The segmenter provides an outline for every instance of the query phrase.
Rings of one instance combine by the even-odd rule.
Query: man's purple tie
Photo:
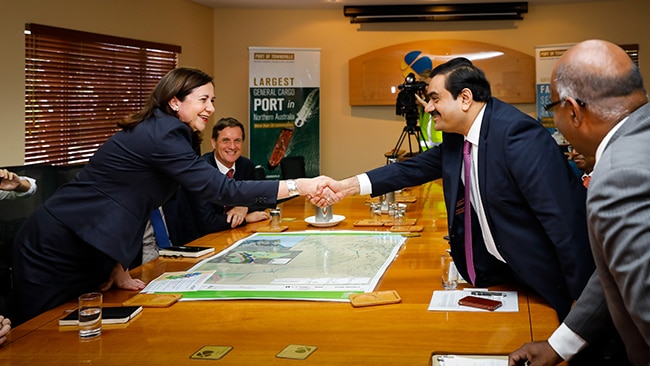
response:
[[[234,173],[234,169],[230,168],[227,172],[226,175],[228,178],[233,179]],[[228,212],[234,206],[224,206],[224,212]]]
[[[471,176],[471,165],[472,161],[471,156],[471,142],[466,140],[464,144],[463,155],[465,186],[465,198],[464,221],[464,232],[465,254],[467,266],[467,270],[469,275],[471,284],[474,284],[476,277],[473,260],[472,238],[471,217],[471,202],[470,198]]]

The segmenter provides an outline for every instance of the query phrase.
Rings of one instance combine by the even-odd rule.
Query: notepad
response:
[[[102,307],[102,324],[122,324],[127,322],[142,311],[142,306],[123,306],[121,307]],[[59,326],[78,326],[78,309],[76,309],[63,318],[59,320]]]

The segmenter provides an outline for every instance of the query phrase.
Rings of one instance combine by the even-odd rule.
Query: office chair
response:
[[[265,180],[266,178],[266,174],[264,169],[261,165],[257,165],[254,169],[254,172],[255,180]]]
[[[283,158],[280,163],[280,166],[283,179],[289,179],[304,178],[306,177],[305,162],[303,156],[289,156]]]

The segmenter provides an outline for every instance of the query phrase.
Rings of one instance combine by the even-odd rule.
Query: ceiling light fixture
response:
[[[505,2],[503,3],[476,3],[454,4],[424,5],[396,5],[344,6],[344,15],[350,18],[350,23],[406,22],[435,21],[491,20],[523,20],[523,14],[528,12],[528,2]]]

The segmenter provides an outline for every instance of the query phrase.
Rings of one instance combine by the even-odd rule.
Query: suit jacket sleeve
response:
[[[372,170],[366,173],[371,181],[372,187],[372,196],[376,196],[407,187],[417,186],[442,177],[441,160],[441,149],[437,146],[413,157],[398,163],[389,164]]]
[[[604,330],[611,330],[613,324],[609,313],[601,284],[596,272],[594,272],[579,298],[571,309],[564,322],[570,329],[579,335],[590,344],[603,337],[612,334]]]
[[[650,253],[649,249],[650,237],[650,204],[648,193],[650,189],[650,167],[647,161],[650,150],[648,143],[650,136],[650,105],[647,104],[634,112],[613,136],[595,167],[590,185],[587,204],[590,239],[594,258],[598,267],[598,273],[612,318],[620,332],[630,356],[646,355],[635,360],[631,359],[633,363],[645,364],[649,361],[650,337],[650,280]]]
[[[234,177],[237,180],[245,180],[249,181],[256,180],[255,173],[255,166],[253,162],[248,158],[241,156],[236,162],[237,170]],[[247,205],[249,209],[248,212],[263,211],[268,208],[272,208],[276,207],[275,203],[269,203],[265,204],[257,204]]]
[[[155,167],[168,176],[174,177],[180,185],[189,192],[198,196],[202,199],[215,203],[231,206],[255,204],[264,204],[277,201],[278,182],[268,181],[237,181],[226,177],[204,160],[197,157],[191,149],[184,148],[182,156],[179,152],[179,137],[170,132],[159,137],[154,155]],[[250,194],[255,191],[259,194]]]
[[[200,235],[205,235],[211,233],[230,229],[231,225],[227,220],[227,215],[223,205],[202,199],[194,194],[188,194],[189,198],[197,224]],[[234,179],[238,181],[243,180],[254,180],[254,167],[252,161],[244,157],[240,157],[235,164],[237,168]],[[208,153],[203,155],[201,159],[204,160],[218,171],[217,167],[214,164],[214,160],[213,153]],[[249,212],[266,209],[264,205],[247,205],[249,208]]]

